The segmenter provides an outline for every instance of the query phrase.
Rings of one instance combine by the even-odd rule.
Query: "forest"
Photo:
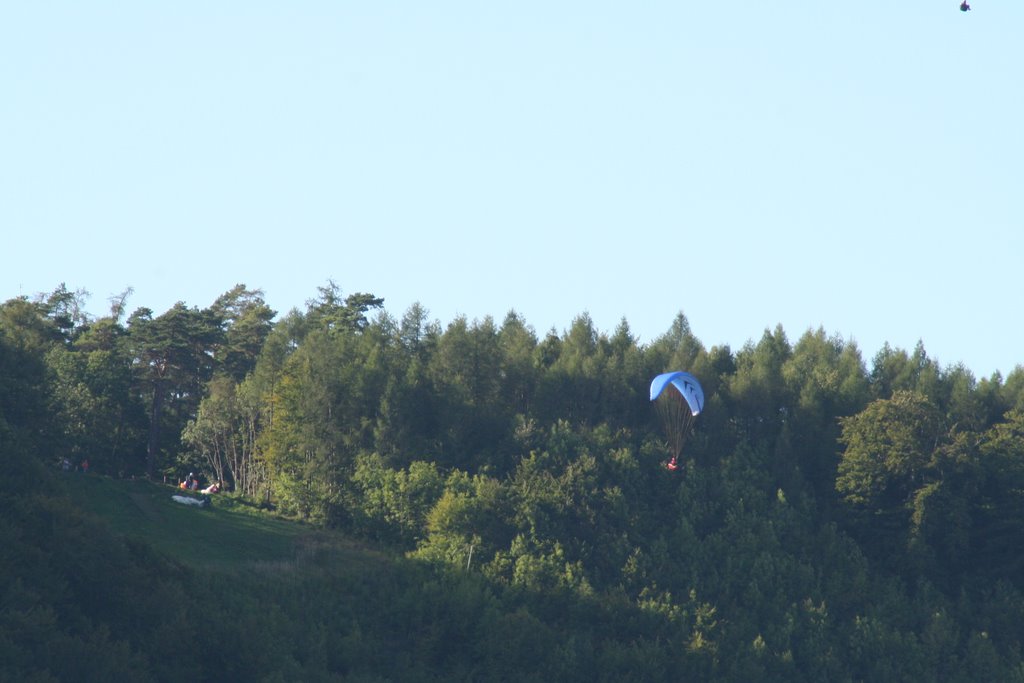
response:
[[[582,312],[564,330],[539,333],[519,314],[439,323],[418,303],[396,318],[372,293],[346,293],[329,281],[299,310],[271,311],[259,290],[239,284],[202,309],[180,303],[163,313],[126,307],[131,291],[110,299],[109,315],[86,314],[88,294],[62,284],[51,292],[0,303],[0,595],[0,681],[92,680],[417,681],[1024,681],[1024,368],[978,379],[963,365],[940,366],[919,342],[913,350],[885,346],[869,360],[854,343],[818,328],[791,340],[780,326],[737,348],[703,346],[681,311],[651,343],[639,344],[625,319],[608,333]],[[63,459],[97,477],[176,484],[191,472],[225,485],[227,496],[296,522],[354,538],[389,559],[371,572],[343,573],[330,567],[284,576],[195,570],[108,529],[60,493]],[[669,448],[648,394],[652,376],[683,369],[700,379],[707,400],[673,472],[665,468]]]

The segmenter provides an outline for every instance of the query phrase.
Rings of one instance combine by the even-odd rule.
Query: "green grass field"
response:
[[[231,570],[291,570],[314,567],[324,568],[378,563],[382,556],[340,535],[297,522],[281,519],[225,494],[210,495],[212,506],[205,508],[177,503],[171,497],[175,495],[197,496],[174,487],[145,480],[118,480],[95,475],[68,474],[62,478],[72,498],[81,508],[105,521],[115,533],[145,541],[166,556],[196,568]]]

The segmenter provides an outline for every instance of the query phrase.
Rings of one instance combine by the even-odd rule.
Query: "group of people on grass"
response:
[[[220,482],[213,482],[205,488],[200,491],[200,485],[198,477],[194,473],[190,472],[187,478],[179,484],[179,488],[187,490],[198,491],[205,494],[218,493],[221,491],[221,486]]]
[[[61,461],[61,467],[62,471],[67,472],[71,471],[72,467],[70,459],[64,456]],[[89,461],[86,457],[75,470],[87,474],[89,470]]]
[[[222,483],[218,481],[211,482],[206,488],[200,489],[200,483],[199,478],[194,472],[190,472],[187,478],[179,483],[178,488],[185,490],[196,491],[205,494],[219,493],[222,489]],[[72,468],[71,460],[67,457],[62,457],[60,465],[61,469],[66,472],[70,472]],[[84,458],[80,465],[74,469],[83,473],[89,473],[89,460]]]

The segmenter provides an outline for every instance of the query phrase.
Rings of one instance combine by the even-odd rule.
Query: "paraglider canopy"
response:
[[[677,371],[661,374],[655,377],[651,384],[650,391],[650,399],[654,401],[670,386],[674,388],[688,405],[693,416],[697,416],[703,410],[704,398],[702,387],[696,378],[688,372]]]
[[[676,371],[658,375],[652,380],[650,388],[650,399],[654,402],[662,420],[663,426],[673,455],[666,465],[668,469],[673,471],[678,468],[678,460],[684,444],[692,429],[694,419],[702,412],[704,405],[704,393],[699,381],[689,372]]]

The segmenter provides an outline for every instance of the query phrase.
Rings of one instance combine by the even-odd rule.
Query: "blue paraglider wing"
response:
[[[704,403],[704,394],[701,385],[693,375],[686,372],[678,371],[658,375],[653,379],[650,389],[650,398],[653,402],[670,385],[675,388],[689,405],[692,415],[696,416],[702,411]]]

